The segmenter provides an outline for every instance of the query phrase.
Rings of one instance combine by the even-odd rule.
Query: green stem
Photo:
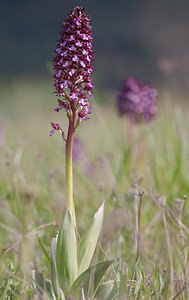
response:
[[[75,117],[76,113],[75,111],[75,107],[74,103],[71,103],[73,115],[70,117],[69,122],[68,132],[66,146],[66,196],[68,208],[69,208],[75,221],[75,214],[74,203],[73,184],[73,174],[72,157],[73,145],[73,141],[75,129]]]

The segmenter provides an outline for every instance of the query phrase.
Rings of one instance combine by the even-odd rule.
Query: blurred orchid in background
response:
[[[156,115],[157,111],[156,96],[157,98],[157,90],[151,87],[149,86],[151,85],[141,83],[139,80],[133,77],[129,77],[127,78],[126,78],[123,84],[118,96],[118,102],[117,102],[120,115],[128,114],[132,121],[137,123],[141,121],[145,121],[147,122],[151,120]]]

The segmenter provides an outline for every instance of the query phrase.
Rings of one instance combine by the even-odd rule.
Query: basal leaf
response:
[[[64,215],[63,219],[58,236],[57,246],[56,253],[56,264],[59,284],[61,289],[64,290],[69,288],[77,277],[78,277],[78,273],[77,250],[77,243],[75,230],[74,219],[69,209],[67,208]]]
[[[118,294],[118,290],[117,283],[115,281],[111,280],[111,281],[106,282],[102,284],[100,284],[95,295],[95,299],[100,300],[111,300],[115,298]]]
[[[86,269],[88,269],[92,259],[98,241],[102,226],[104,210],[104,202],[94,216],[93,221],[84,235],[81,241],[79,248],[79,274],[83,273]]]
[[[107,270],[113,262],[113,260],[108,260],[110,261],[104,261],[92,266],[82,273],[76,280],[73,284],[72,288],[73,290],[77,288],[83,288],[84,290],[85,295],[88,295],[91,291],[90,292],[91,288],[93,293],[94,292],[97,290],[98,286],[104,275]]]
[[[51,254],[50,258],[51,262],[51,278],[54,292],[57,298],[57,300],[59,300],[61,299],[60,294],[60,290],[59,286],[57,270],[56,261],[56,255],[57,241],[57,237],[55,238],[53,238],[51,245]]]

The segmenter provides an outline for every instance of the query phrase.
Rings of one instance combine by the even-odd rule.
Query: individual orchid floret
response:
[[[93,70],[92,64],[94,52],[92,42],[92,33],[91,28],[89,25],[90,18],[84,13],[84,8],[77,6],[72,11],[63,24],[60,33],[60,39],[58,42],[56,50],[56,55],[54,59],[54,73],[53,77],[55,81],[54,86],[56,95],[62,99],[58,100],[59,106],[54,110],[58,112],[63,108],[67,110],[67,111],[71,109],[73,113],[77,113],[79,118],[86,120],[86,114],[91,111],[85,109],[85,113],[78,114],[83,110],[83,106],[88,107],[89,105],[88,96],[92,96],[93,88],[92,79],[90,74]]]
[[[52,123],[51,121],[51,125],[53,129],[50,133],[50,137],[51,136],[55,133],[56,130],[61,132],[62,133],[63,132],[60,125],[55,123]]]
[[[59,106],[55,109],[54,110],[58,112],[62,109],[65,108],[63,109],[69,110],[70,108],[70,104],[67,100],[67,102],[61,101],[63,100],[58,99]]]
[[[120,115],[127,114],[129,115],[132,120],[132,121],[137,122],[143,121],[143,120],[147,122],[149,121],[156,115],[157,111],[157,105],[156,100],[157,94],[158,94],[156,89],[152,88],[147,84],[143,84],[133,77],[128,77],[124,82],[118,96],[118,108]]]

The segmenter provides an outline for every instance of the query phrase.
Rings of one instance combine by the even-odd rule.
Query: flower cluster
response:
[[[118,96],[118,108],[120,115],[127,114],[129,115],[134,122],[138,122],[144,120],[146,121],[150,121],[155,115],[157,111],[157,106],[156,101],[157,93],[156,89],[150,87],[149,85],[140,83],[138,80],[132,77],[128,77],[125,81],[120,92]]]
[[[93,69],[92,63],[94,52],[92,44],[92,32],[89,23],[90,18],[84,13],[84,9],[81,7],[75,7],[62,25],[62,29],[60,32],[61,37],[57,45],[56,52],[56,56],[54,59],[54,73],[53,77],[55,81],[54,86],[56,95],[62,99],[58,99],[59,106],[54,110],[59,112],[62,108],[67,109],[68,115],[72,115],[74,108],[77,113],[79,121],[89,119],[87,115],[91,113],[91,108],[89,105],[89,101],[88,97],[92,96],[93,86],[92,79],[90,75]]]

